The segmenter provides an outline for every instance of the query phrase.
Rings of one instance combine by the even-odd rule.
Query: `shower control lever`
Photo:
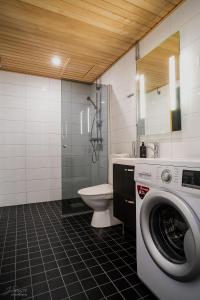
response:
[[[65,144],[64,143],[63,148],[67,148],[67,145]]]

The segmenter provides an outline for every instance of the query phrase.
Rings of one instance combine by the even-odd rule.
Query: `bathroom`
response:
[[[100,299],[171,300],[198,300],[200,292],[200,207],[198,203],[200,196],[200,135],[199,131],[200,109],[200,83],[200,2],[196,0],[148,0],[142,1],[130,0],[66,1],[14,0],[1,0],[0,5],[0,255],[0,299],[96,300]]]

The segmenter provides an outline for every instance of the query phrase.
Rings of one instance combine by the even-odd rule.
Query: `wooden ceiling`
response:
[[[145,35],[173,10],[179,4],[184,0],[0,0],[0,60],[1,69],[29,74],[80,81],[90,83],[94,81],[140,39]],[[61,65],[56,67],[52,65],[51,60],[54,55],[61,57]]]
[[[138,60],[136,65],[137,69],[137,74],[143,74],[145,78],[145,88],[146,92],[149,92],[163,86],[167,85],[169,82],[169,57],[175,56],[176,66],[176,79],[179,80],[179,65],[180,43],[180,38],[179,31],[171,36],[145,56],[142,59]]]

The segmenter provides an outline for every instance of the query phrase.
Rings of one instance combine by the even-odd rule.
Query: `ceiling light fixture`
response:
[[[52,64],[56,66],[59,66],[61,64],[61,60],[58,56],[54,56],[53,58],[52,56]]]

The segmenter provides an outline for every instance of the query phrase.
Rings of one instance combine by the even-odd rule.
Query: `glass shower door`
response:
[[[102,100],[102,131],[103,139],[102,148],[98,155],[98,160],[95,164],[92,161],[91,132],[92,121],[96,113],[95,108],[86,100],[90,96],[96,103],[96,85],[91,85],[66,81],[62,80],[61,98],[62,126],[62,207],[63,215],[69,215],[85,213],[91,211],[80,198],[78,194],[79,189],[107,182],[107,100],[106,87],[102,94],[106,99]],[[95,117],[94,124],[94,130],[93,134],[95,138],[97,121]]]

